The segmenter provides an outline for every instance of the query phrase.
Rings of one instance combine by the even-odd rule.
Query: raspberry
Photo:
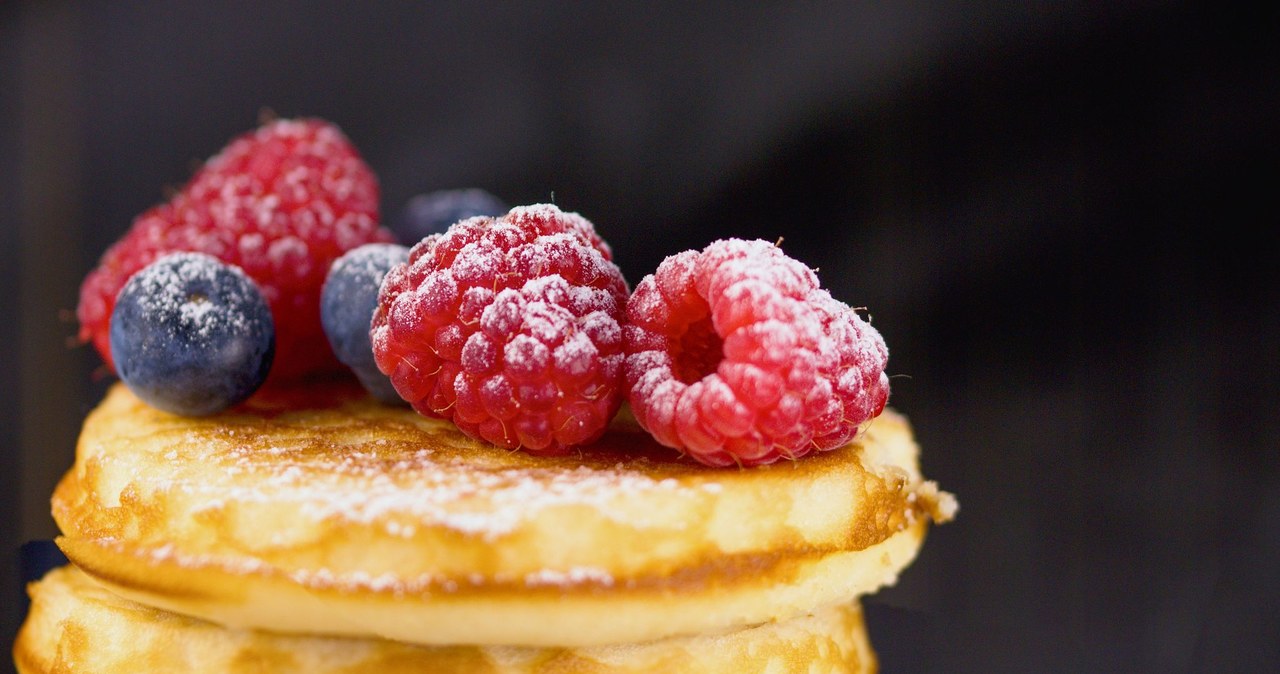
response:
[[[154,207],[137,218],[125,236],[105,252],[98,267],[82,283],[77,311],[81,341],[92,341],[110,368],[115,369],[109,349],[108,323],[118,292],[131,275],[166,253],[180,251],[203,252],[240,267],[259,285],[270,306],[277,332],[277,354],[271,377],[290,378],[312,371],[338,368],[321,326],[319,304],[321,288],[331,263],[345,251],[365,243],[392,241],[390,232],[378,226],[378,187],[376,178],[349,141],[336,127],[322,120],[277,120],[239,137],[208,161],[170,202]]]
[[[763,464],[838,447],[854,438],[861,424],[881,413],[890,389],[884,369],[888,353],[880,334],[853,311],[821,288],[813,271],[768,242],[731,239],[714,242],[700,252],[687,251],[670,257],[639,283],[628,303],[624,345],[630,405],[638,422],[664,445],[684,451],[702,463],[714,466]]]
[[[371,330],[375,360],[400,394],[424,415],[449,419],[470,436],[506,448],[519,447],[536,454],[556,454],[598,438],[622,402],[622,322],[628,290],[620,270],[609,260],[609,250],[585,218],[548,205],[517,208],[498,218],[479,216],[454,224],[447,232],[427,237],[411,250],[409,263],[392,268],[383,283]]]

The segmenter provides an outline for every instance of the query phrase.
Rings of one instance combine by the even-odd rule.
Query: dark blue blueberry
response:
[[[109,336],[112,357],[119,377],[140,399],[159,409],[191,417],[216,413],[248,398],[266,379],[275,351],[275,328],[269,306],[256,284],[238,268],[221,262],[214,257],[197,253],[174,253],[157,260],[134,275],[120,291],[110,321]]]
[[[412,246],[428,235],[445,232],[452,224],[467,218],[477,216],[499,216],[508,212],[509,208],[504,202],[484,189],[471,189],[443,190],[421,194],[410,199],[397,220],[392,223],[391,228],[401,243]]]
[[[404,403],[386,375],[382,374],[377,367],[373,355],[369,332],[382,280],[391,268],[408,260],[409,248],[394,244],[368,244],[349,251],[334,262],[326,278],[321,294],[321,321],[330,344],[339,360],[351,369],[370,393],[383,402],[400,404]]]

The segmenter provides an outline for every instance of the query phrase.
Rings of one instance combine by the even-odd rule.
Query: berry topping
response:
[[[598,438],[622,402],[622,322],[628,290],[620,270],[609,259],[609,251],[588,220],[546,204],[517,208],[499,218],[477,217],[454,224],[446,233],[428,237],[411,249],[409,263],[392,269],[383,284],[371,334],[376,361],[404,399],[425,415],[450,419],[466,434],[505,448],[519,447],[534,453],[555,454]]]
[[[507,212],[508,208],[502,200],[485,190],[474,189],[441,190],[418,195],[410,199],[401,213],[391,226],[400,242],[412,246],[426,236],[445,232],[453,223],[475,216],[499,216]]]
[[[77,312],[81,340],[93,342],[110,367],[114,367],[108,343],[108,323],[117,293],[131,275],[169,251],[203,252],[240,267],[258,283],[271,308],[278,333],[278,358],[271,377],[290,378],[310,371],[338,368],[322,330],[319,314],[319,293],[330,264],[345,251],[365,243],[392,240],[390,232],[378,226],[378,189],[376,178],[344,135],[334,126],[321,120],[278,120],[237,138],[210,160],[172,200],[140,215],[125,236],[110,248],[82,284]]]
[[[404,403],[386,375],[379,371],[374,360],[369,334],[372,316],[377,305],[380,286],[386,274],[392,267],[405,263],[409,256],[409,248],[395,244],[367,244],[347,252],[332,265],[322,290],[321,299],[321,321],[334,352],[342,363],[350,367],[368,391],[383,402]]]
[[[120,378],[138,397],[154,407],[177,414],[199,416],[215,413],[245,400],[265,381],[275,350],[275,332],[269,306],[255,283],[241,270],[202,253],[174,253],[161,258],[131,277],[119,294],[110,319],[109,344]]]
[[[625,330],[626,375],[630,404],[638,422],[662,444],[681,450],[709,466],[756,465],[839,447],[855,437],[860,425],[882,412],[888,397],[887,349],[879,333],[848,307],[820,288],[815,273],[768,242],[731,239],[714,242],[700,252],[688,251],[670,257],[638,284],[627,306],[629,324]]]

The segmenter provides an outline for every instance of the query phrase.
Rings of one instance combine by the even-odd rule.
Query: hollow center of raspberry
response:
[[[690,325],[675,345],[673,356],[674,365],[673,372],[677,379],[686,384],[691,384],[714,372],[723,358],[723,340],[715,331],[710,316],[706,316]]]

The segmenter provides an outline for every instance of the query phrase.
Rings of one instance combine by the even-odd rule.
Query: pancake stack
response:
[[[33,605],[13,651],[22,674],[56,672],[867,672],[877,669],[857,599],[895,581],[918,551],[929,523],[948,520],[956,501],[920,476],[917,447],[906,419],[888,409],[844,448],[754,468],[709,469],[660,446],[622,412],[601,440],[565,457],[539,457],[474,442],[448,423],[377,402],[352,382],[322,381],[289,388],[267,388],[234,409],[204,419],[175,416],[150,407],[117,384],[85,422],[74,465],[54,492],[53,514],[63,534],[57,541],[72,563],[29,587]]]

